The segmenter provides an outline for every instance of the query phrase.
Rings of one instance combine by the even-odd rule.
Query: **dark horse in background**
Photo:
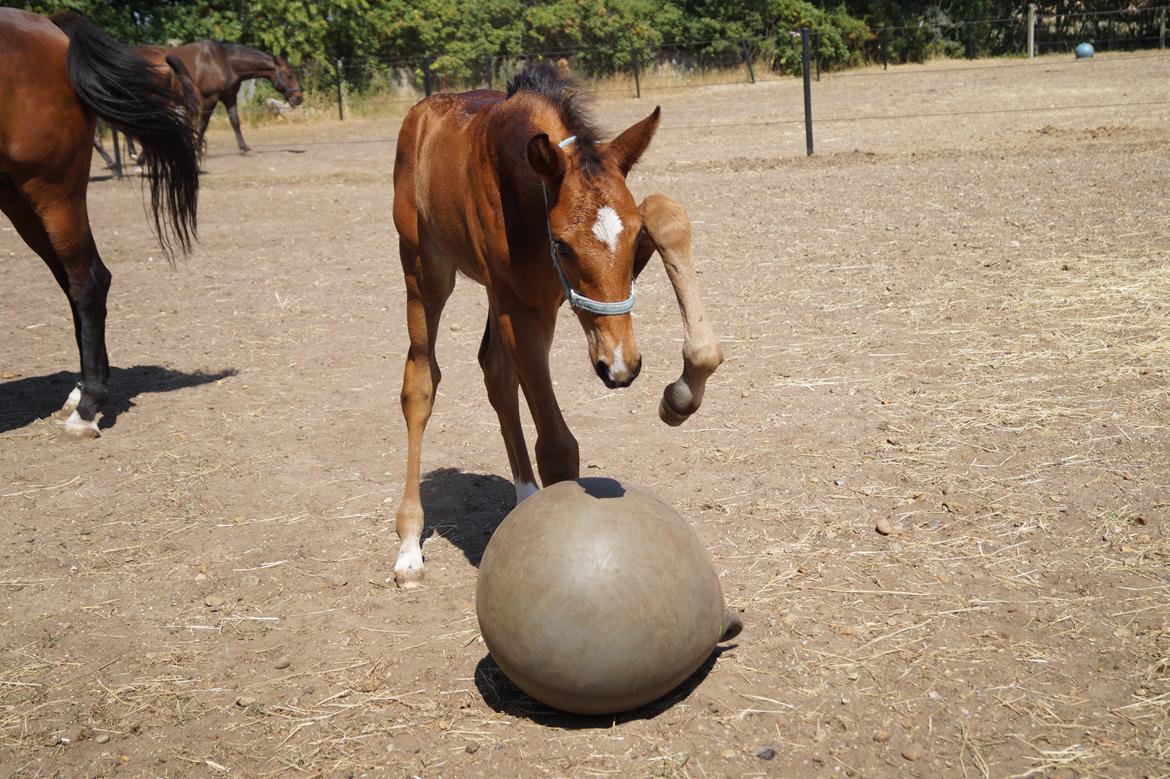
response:
[[[217,104],[221,103],[225,106],[241,152],[250,150],[242,135],[237,110],[237,96],[242,81],[257,78],[268,79],[292,107],[303,104],[304,93],[293,70],[286,60],[244,45],[219,41],[203,40],[174,48],[143,45],[134,47],[134,51],[156,64],[164,64],[169,57],[178,58],[186,68],[200,100],[199,135],[201,140]]]
[[[86,199],[96,118],[140,140],[155,229],[165,250],[188,250],[195,229],[198,186],[199,144],[184,95],[175,92],[167,75],[78,15],[60,13],[51,19],[21,10],[0,7],[0,181],[0,206],[27,244],[45,261],[70,302],[81,365],[81,380],[64,405],[72,412],[65,424],[68,433],[82,437],[99,436],[96,418],[107,400],[109,368],[105,339],[106,300],[112,277],[98,253],[89,223]]]

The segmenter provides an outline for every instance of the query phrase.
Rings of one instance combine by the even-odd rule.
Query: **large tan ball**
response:
[[[716,644],[739,633],[740,619],[726,611],[720,586],[709,554],[684,518],[650,492],[611,479],[589,478],[557,483],[524,500],[504,520],[492,537],[481,560],[476,597],[479,626],[492,658],[516,685],[534,698],[561,710],[582,714],[609,714],[632,709],[657,699],[685,680],[709,657]]]

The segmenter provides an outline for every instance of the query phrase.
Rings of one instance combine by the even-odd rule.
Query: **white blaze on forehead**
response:
[[[624,229],[624,225],[616,211],[611,206],[603,206],[598,212],[592,231],[599,241],[607,245],[611,252],[616,250],[618,237]]]

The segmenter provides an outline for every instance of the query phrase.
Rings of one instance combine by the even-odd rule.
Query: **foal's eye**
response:
[[[553,245],[554,249],[559,256],[566,258],[572,257],[572,249],[564,242],[560,240],[554,240]]]

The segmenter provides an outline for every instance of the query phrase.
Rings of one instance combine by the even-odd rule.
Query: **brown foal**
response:
[[[678,425],[699,408],[707,378],[722,361],[722,354],[700,302],[690,249],[690,224],[682,207],[657,194],[636,205],[625,178],[647,147],[659,124],[659,110],[604,143],[578,103],[573,84],[550,65],[529,65],[509,83],[507,94],[486,90],[431,96],[407,114],[398,138],[394,177],[394,216],[406,286],[409,341],[401,398],[408,431],[407,475],[396,527],[401,542],[394,577],[400,588],[417,585],[425,575],[420,542],[425,519],[419,493],[422,434],[432,411],[440,371],[434,354],[440,316],[459,271],[487,288],[489,311],[479,357],[490,402],[497,413],[519,502],[538,489],[521,426],[517,389],[522,387],[537,430],[536,461],[544,485],[579,477],[578,444],[565,423],[552,388],[548,359],[559,306],[568,298],[585,333],[591,363],[607,387],[626,387],[635,380],[642,364],[629,313],[634,301],[634,280],[656,250],[661,255],[680,304],[685,330],[683,375],[665,389],[659,415],[667,424]]]

